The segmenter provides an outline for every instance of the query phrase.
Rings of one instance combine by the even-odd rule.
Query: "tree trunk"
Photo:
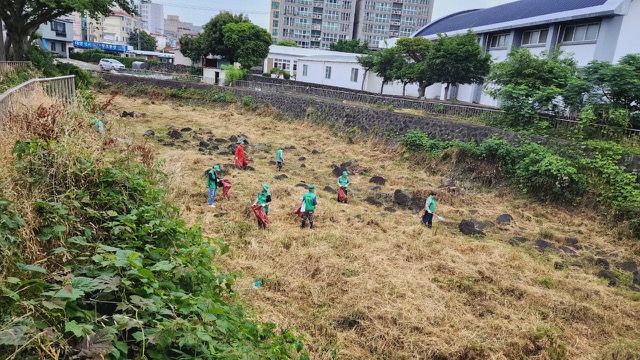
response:
[[[448,100],[448,96],[450,85],[448,82],[445,87],[444,101],[447,101]]]
[[[382,96],[383,92],[383,91],[385,83],[384,80],[381,85],[380,95],[381,94]]]
[[[406,89],[407,83],[403,83],[403,96],[406,96]]]
[[[424,98],[425,96],[426,88],[432,85],[426,82],[421,82],[420,84],[419,82],[418,94],[418,98]]]
[[[5,42],[3,29],[2,24],[2,20],[0,17],[0,61],[6,61],[7,59],[5,51]]]
[[[364,85],[368,71],[368,70],[365,69],[363,76],[361,87],[361,90],[364,91]]]

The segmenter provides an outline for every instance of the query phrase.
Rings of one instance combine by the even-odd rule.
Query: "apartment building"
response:
[[[141,17],[143,21],[143,27],[145,31],[151,34],[164,35],[164,29],[165,25],[163,5],[155,3],[140,1],[136,3],[136,8]]]
[[[356,21],[354,25],[355,34],[355,38],[368,42],[372,48],[376,48],[381,40],[389,38],[408,37],[412,35],[431,21],[434,0],[357,0],[356,5]]]
[[[57,53],[68,59],[69,52],[69,48],[72,47],[73,37],[73,21],[65,16],[51,21],[45,22],[39,26],[38,31],[40,35],[38,42],[41,47],[45,50]]]
[[[192,23],[184,22],[180,20],[179,16],[175,15],[167,15],[167,17],[164,21],[164,33],[166,40],[167,45],[171,46],[175,46],[180,38],[184,35],[195,35],[202,31],[202,26],[196,26]]]
[[[411,35],[430,21],[433,4],[433,0],[300,0],[271,0],[270,32],[274,43],[283,40],[292,40],[303,48],[328,49],[331,44],[340,40],[349,40],[354,39],[367,40],[372,48],[377,48],[379,40],[394,37]]]
[[[119,45],[127,45],[130,34],[135,29],[143,29],[143,22],[141,18],[128,14],[120,9],[114,9],[111,16],[98,16],[97,18],[87,17],[85,21],[85,28],[86,40],[92,42],[101,42]]]

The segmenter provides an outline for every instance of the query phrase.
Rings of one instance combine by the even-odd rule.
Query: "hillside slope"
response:
[[[402,158],[401,150],[365,142],[348,143],[345,139],[309,123],[284,121],[268,110],[249,111],[238,105],[215,105],[200,107],[154,100],[117,97],[108,117],[112,132],[142,139],[145,130],[155,130],[156,136],[147,138],[170,176],[172,202],[181,207],[189,223],[201,225],[207,235],[223,238],[231,246],[223,266],[243,273],[237,289],[241,298],[248,302],[262,318],[307,334],[306,341],[313,359],[444,358],[512,359],[521,358],[637,359],[640,348],[640,295],[632,291],[633,271],[637,269],[638,245],[621,239],[614,225],[600,221],[596,213],[571,211],[538,204],[504,190],[493,192],[453,179],[450,165],[441,160],[416,162]],[[448,220],[429,230],[419,224],[418,214],[393,203],[396,190],[417,198],[434,189],[442,193],[437,211]],[[229,201],[218,195],[216,209],[207,208],[204,171],[215,163],[223,165],[223,177],[234,183]],[[301,230],[293,213],[306,183],[317,187],[316,230]],[[249,208],[262,183],[269,183],[273,197],[268,231],[258,230]],[[335,194],[322,189],[337,187],[333,166],[350,161],[352,188],[349,205],[336,203]],[[224,164],[233,164],[229,138],[243,133],[250,142],[247,152],[254,170],[240,171]],[[495,222],[502,213],[514,217],[510,224],[486,227],[486,237],[466,237],[458,231],[458,222],[467,219]],[[284,172],[276,173],[273,161],[278,146],[286,146]],[[376,190],[369,180],[374,174],[388,180]],[[123,110],[137,112],[137,118],[118,118]],[[264,284],[254,290],[252,283],[261,278]]]

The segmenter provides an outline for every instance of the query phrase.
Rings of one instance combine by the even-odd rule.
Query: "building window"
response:
[[[307,75],[308,77],[308,66],[307,64],[303,64],[303,73],[302,75],[306,77]]]
[[[358,80],[358,68],[352,68],[351,71],[351,76],[350,81],[353,82],[357,82]]]
[[[563,43],[568,42],[585,42],[596,41],[598,37],[600,27],[600,23],[589,23],[591,24],[568,25],[564,27],[562,38],[561,37]]]
[[[50,43],[50,50],[55,52],[56,50],[57,52],[56,46],[56,42],[52,41]]]
[[[511,34],[497,34],[492,36],[490,44],[490,48],[507,48],[510,35]]]
[[[288,60],[275,58],[273,67],[276,68],[278,68],[284,70],[289,70],[290,68],[290,61]]]
[[[325,69],[325,79],[331,79],[331,66],[326,66]]]
[[[524,31],[522,39],[522,45],[542,45],[546,44],[549,30],[547,28],[542,30],[538,30]]]
[[[272,5],[271,8],[275,10],[278,10],[280,7],[280,3],[277,1],[272,1]]]
[[[66,29],[65,24],[64,22],[56,21],[51,21],[50,27],[51,31],[55,32],[56,36],[61,37],[66,37]]]

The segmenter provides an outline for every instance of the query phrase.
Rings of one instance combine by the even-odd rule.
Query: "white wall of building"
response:
[[[347,89],[360,90],[362,83],[362,78],[364,74],[364,69],[358,63],[335,61],[324,61],[306,60],[303,58],[298,61],[297,80],[307,82],[318,84],[342,87]],[[357,78],[351,79],[352,69],[356,69],[357,73]],[[331,68],[330,75],[327,71],[327,68]],[[305,65],[307,68],[305,77]]]
[[[624,16],[613,60],[616,64],[622,56],[629,54],[636,53],[640,53],[640,0],[635,0],[631,2],[628,15]]]
[[[144,30],[149,33],[161,34],[164,35],[164,13],[162,4],[152,3],[138,3],[137,6],[140,15],[144,22]]]
[[[573,57],[576,61],[578,66],[586,66],[589,62],[593,60],[596,52],[596,44],[581,44],[577,45],[563,45],[559,47],[565,54],[569,55],[573,55]]]

